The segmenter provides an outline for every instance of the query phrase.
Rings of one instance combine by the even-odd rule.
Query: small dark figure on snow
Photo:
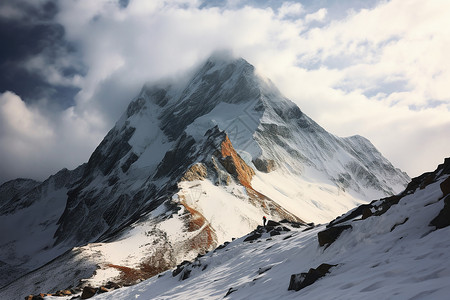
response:
[[[263,226],[265,227],[266,226],[266,222],[267,220],[265,216],[263,216]]]

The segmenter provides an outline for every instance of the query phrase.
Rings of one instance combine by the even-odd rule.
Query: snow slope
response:
[[[320,247],[317,239],[318,233],[326,229],[324,225],[305,231],[303,226],[298,229],[284,224],[292,230],[272,237],[266,233],[253,242],[244,242],[245,237],[235,240],[224,247],[211,252],[184,266],[184,270],[175,276],[169,271],[134,286],[95,296],[94,299],[222,299],[229,293],[226,299],[410,299],[447,299],[450,292],[450,226],[438,229],[429,223],[443,210],[445,196],[449,201],[450,173],[450,157],[446,162],[446,171],[441,168],[431,175],[421,177],[419,184],[413,182],[397,204],[390,205],[388,210],[378,215],[371,216],[363,220],[353,218],[339,224],[351,224],[352,229],[344,231],[330,247]],[[290,276],[316,267],[323,263],[338,265],[330,269],[330,273],[311,285],[299,291],[288,291]],[[375,211],[392,200],[387,199],[372,202]],[[447,188],[444,196],[442,185],[445,180]],[[186,270],[190,270],[189,276],[184,276]]]

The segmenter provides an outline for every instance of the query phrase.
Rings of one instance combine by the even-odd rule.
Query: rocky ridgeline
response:
[[[429,226],[433,226],[438,229],[450,226],[450,175],[450,158],[446,158],[442,164],[433,172],[429,172],[415,178],[410,182],[405,190],[400,194],[374,201],[369,204],[362,205],[342,216],[337,218],[328,224],[326,229],[318,233],[318,242],[321,247],[325,247],[325,249],[338,239],[342,232],[354,228],[349,222],[365,220],[370,217],[374,217],[383,215],[393,206],[399,203],[402,198],[413,193],[418,189],[423,189],[429,185],[436,182],[446,175],[448,177],[439,184],[443,195],[438,201],[444,201],[444,206],[437,216],[429,222]],[[298,291],[312,284],[317,280],[329,273],[330,268],[337,266],[324,263],[315,269],[311,268],[308,272],[304,272],[297,274],[292,274],[291,277],[288,290]],[[391,232],[398,226],[403,224],[409,220],[407,216],[403,221],[392,226]]]
[[[398,204],[401,199],[406,196],[412,194],[418,189],[423,189],[429,185],[436,182],[441,178],[450,174],[450,158],[446,158],[443,164],[439,165],[437,169],[433,172],[429,172],[425,173],[420,176],[413,178],[404,191],[397,195],[373,201],[369,204],[363,204],[353,210],[342,216],[337,218],[329,223],[326,230],[318,233],[318,237],[319,245],[327,247],[335,241],[343,231],[353,228],[351,224],[342,224],[351,221],[358,221],[366,219],[373,216],[380,216],[387,212],[392,206]],[[450,226],[450,177],[448,177],[439,185],[443,195],[439,200],[444,202],[444,207],[436,217],[430,221],[429,225],[433,226],[437,229]],[[397,226],[404,223],[408,220],[407,218],[401,223],[397,224],[392,227],[391,232]]]

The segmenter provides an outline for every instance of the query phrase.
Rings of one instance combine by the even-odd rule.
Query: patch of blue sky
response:
[[[393,93],[397,93],[406,92],[411,90],[411,88],[408,81],[406,80],[396,80],[390,81],[385,80],[377,82],[374,85],[368,88],[363,89],[363,93],[366,97],[371,98],[372,98],[378,95],[378,94],[382,94],[389,95]]]
[[[349,11],[358,11],[362,9],[371,9],[381,2],[380,0],[348,0],[344,1],[340,0],[293,0],[289,1],[271,0],[240,0],[242,1],[234,0],[230,1],[218,0],[205,0],[201,3],[200,8],[204,8],[217,7],[222,8],[229,7],[240,8],[248,6],[259,8],[271,8],[275,11],[279,9],[284,3],[300,3],[305,10],[306,14],[314,12],[322,8],[327,8],[327,15],[331,17],[331,19],[339,19],[347,16]]]

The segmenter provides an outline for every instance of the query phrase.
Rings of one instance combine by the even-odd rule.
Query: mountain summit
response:
[[[29,293],[77,285],[79,274],[86,274],[97,268],[96,276],[87,275],[85,284],[115,278],[127,283],[151,276],[212,249],[228,240],[248,233],[261,223],[263,214],[273,220],[286,220],[295,224],[328,221],[361,203],[395,194],[403,189],[409,180],[407,175],[391,165],[366,138],[358,136],[340,138],[329,133],[307,116],[292,102],[283,96],[269,80],[257,76],[253,66],[243,59],[222,58],[214,56],[198,69],[186,84],[146,84],[85,164],[72,171],[63,170],[42,183],[26,182],[19,184],[6,183],[0,187],[3,196],[0,205],[0,224],[18,224],[0,243],[0,251],[15,258],[9,261],[3,260],[2,269],[8,269],[13,276],[2,280],[5,284],[61,255],[58,259],[65,262],[66,269],[58,268],[61,278],[35,286]],[[39,243],[35,243],[36,236],[27,234],[18,240],[16,235],[31,228],[39,233]],[[55,260],[40,269],[41,274],[55,269]],[[33,272],[19,279],[21,283],[34,280]],[[32,243],[33,247],[22,249],[20,245]],[[22,219],[24,215],[40,215],[33,218]]]

